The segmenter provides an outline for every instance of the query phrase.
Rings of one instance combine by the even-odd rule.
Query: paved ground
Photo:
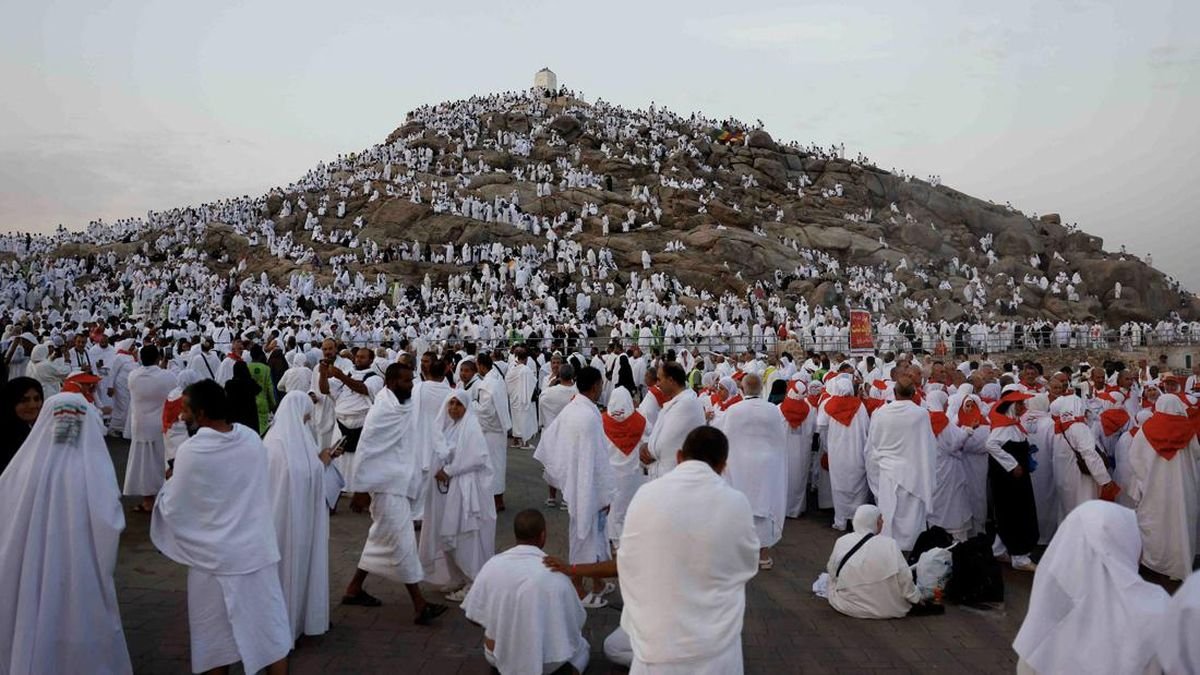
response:
[[[1007,601],[1005,609],[983,613],[950,605],[945,615],[889,621],[864,621],[843,617],[810,592],[812,582],[823,570],[836,534],[829,526],[830,513],[812,513],[786,524],[783,542],[774,555],[776,567],[750,581],[743,639],[747,673],[904,672],[1014,672],[1015,656],[1009,647],[1027,607],[1031,575],[1005,571]],[[490,671],[481,654],[482,634],[455,606],[432,627],[413,627],[411,605],[402,586],[368,578],[367,588],[385,603],[380,609],[348,608],[333,604],[331,631],[320,638],[304,638],[293,651],[290,662],[294,673],[329,673],[484,674]],[[149,516],[128,513],[116,577],[122,617],[135,672],[140,674],[189,672],[189,642],[186,608],[186,570],[160,555],[148,539]],[[512,546],[511,517],[523,508],[541,507],[546,496],[539,466],[528,451],[509,449],[508,510],[499,518],[497,550]],[[337,603],[355,567],[369,524],[369,516],[342,508],[331,521],[331,603]],[[594,649],[588,673],[625,673],[603,659],[602,640],[619,622],[618,608],[590,610],[585,635]],[[565,556],[566,512],[549,512],[550,553]],[[119,476],[123,476],[126,445],[114,443],[112,449]],[[431,589],[425,594],[432,599],[439,595]]]

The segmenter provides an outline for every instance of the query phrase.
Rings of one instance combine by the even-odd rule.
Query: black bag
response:
[[[337,425],[342,434],[342,438],[339,443],[345,453],[355,453],[362,431],[362,427],[356,428],[350,428],[337,421]]]
[[[923,553],[934,548],[942,548],[949,549],[954,542],[953,538],[940,526],[933,526],[920,534],[916,540],[913,549],[908,557],[908,563],[911,565],[915,564]]]
[[[952,550],[952,572],[946,591],[946,597],[954,602],[970,606],[981,606],[991,603],[1003,602],[1004,596],[1004,586],[1000,566],[993,556],[991,544],[992,536],[981,534],[956,545]]]

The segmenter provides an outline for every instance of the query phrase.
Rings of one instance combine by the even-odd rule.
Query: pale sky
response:
[[[116,218],[266,190],[292,181],[321,160],[379,143],[418,105],[529,86],[536,69],[549,65],[574,90],[633,108],[656,102],[679,112],[762,120],[777,139],[845,145],[850,156],[862,151],[882,167],[939,175],[948,186],[1032,213],[1055,212],[1105,240],[1106,248],[1153,254],[1154,265],[1200,290],[1200,229],[1189,196],[1200,193],[1200,3],[1195,0],[1009,0],[999,3],[926,1],[645,2],[582,3],[460,0],[454,3],[221,1],[207,2],[41,0],[6,4],[0,32],[0,231],[84,227],[89,220]]]

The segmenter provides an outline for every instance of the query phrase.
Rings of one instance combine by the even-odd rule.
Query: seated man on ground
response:
[[[468,619],[482,626],[485,632],[485,659],[503,675],[532,673],[583,672],[588,665],[590,648],[582,633],[586,613],[569,578],[549,570],[543,563],[547,533],[544,517],[537,510],[524,510],[514,520],[516,546],[494,556],[483,565],[463,602],[463,607]]]
[[[912,607],[920,602],[921,596],[914,582],[912,573],[895,539],[879,534],[883,526],[883,518],[877,506],[867,504],[858,507],[853,518],[853,532],[842,536],[836,541],[827,566],[828,576],[828,598],[831,606],[839,612],[855,618],[876,619],[900,618],[906,616]]]

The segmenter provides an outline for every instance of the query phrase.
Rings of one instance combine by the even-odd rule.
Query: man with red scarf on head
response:
[[[1036,567],[1029,555],[1040,539],[1035,500],[1030,474],[1030,447],[1026,430],[1020,421],[1025,407],[1024,402],[1033,396],[1022,391],[1020,385],[1009,385],[1003,390],[1000,398],[990,412],[988,419],[991,429],[985,446],[989,455],[988,476],[994,508],[997,537],[993,549],[1000,559],[1010,558],[1013,569],[1024,571],[1035,571]]]
[[[1192,570],[1192,563],[1200,545],[1197,527],[1200,516],[1200,447],[1184,401],[1178,395],[1164,394],[1157,399],[1154,414],[1142,425],[1141,430],[1132,440],[1129,450],[1130,467],[1133,475],[1128,491],[1135,504],[1143,542],[1142,562],[1150,569],[1174,579],[1184,579]]]

